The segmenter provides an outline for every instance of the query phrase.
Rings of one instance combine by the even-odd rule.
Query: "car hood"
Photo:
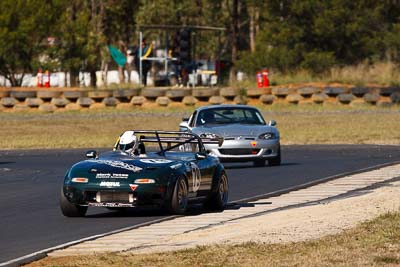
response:
[[[141,175],[148,172],[157,172],[172,165],[178,161],[171,160],[160,157],[132,158],[132,157],[120,152],[112,152],[110,153],[104,153],[100,158],[96,159],[92,159],[86,160],[79,162],[72,166],[71,171],[70,169],[71,174],[81,173],[93,174],[99,176],[96,174],[127,174],[133,177],[137,175]]]
[[[274,127],[266,125],[260,125],[238,124],[231,124],[227,125],[218,125],[210,127],[203,127],[205,126],[193,128],[192,131],[197,134],[206,133],[213,133],[225,138],[227,137],[246,136],[256,137],[263,133],[272,132],[279,135],[278,130]]]

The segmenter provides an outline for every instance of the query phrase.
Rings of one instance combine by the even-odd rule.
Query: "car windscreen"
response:
[[[248,108],[243,108],[228,107],[224,108],[216,108],[203,110],[197,115],[196,125],[199,126],[217,124],[231,124],[235,123],[244,124],[265,125],[265,122],[262,116],[256,109]]]

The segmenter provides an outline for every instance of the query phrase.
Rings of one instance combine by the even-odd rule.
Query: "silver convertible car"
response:
[[[220,147],[216,144],[209,144],[205,145],[206,150],[210,153],[218,157],[224,162],[240,162],[253,161],[255,166],[264,166],[267,159],[270,166],[276,166],[281,164],[280,134],[276,126],[276,122],[272,120],[266,123],[258,109],[244,105],[216,105],[214,106],[207,106],[199,108],[188,118],[184,118],[180,125],[180,131],[193,132],[204,138],[223,138],[223,143]]]

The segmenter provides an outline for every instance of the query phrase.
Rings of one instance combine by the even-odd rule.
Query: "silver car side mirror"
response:
[[[268,123],[269,126],[276,126],[277,124],[278,123],[274,120],[270,120]]]
[[[187,132],[189,130],[189,126],[187,121],[184,121],[179,124],[179,129],[180,131]]]

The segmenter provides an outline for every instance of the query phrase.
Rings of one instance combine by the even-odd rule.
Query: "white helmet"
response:
[[[134,133],[134,131],[127,131],[123,133],[120,138],[119,145],[120,150],[125,152],[129,153],[133,152],[136,148],[137,144],[137,138]]]

